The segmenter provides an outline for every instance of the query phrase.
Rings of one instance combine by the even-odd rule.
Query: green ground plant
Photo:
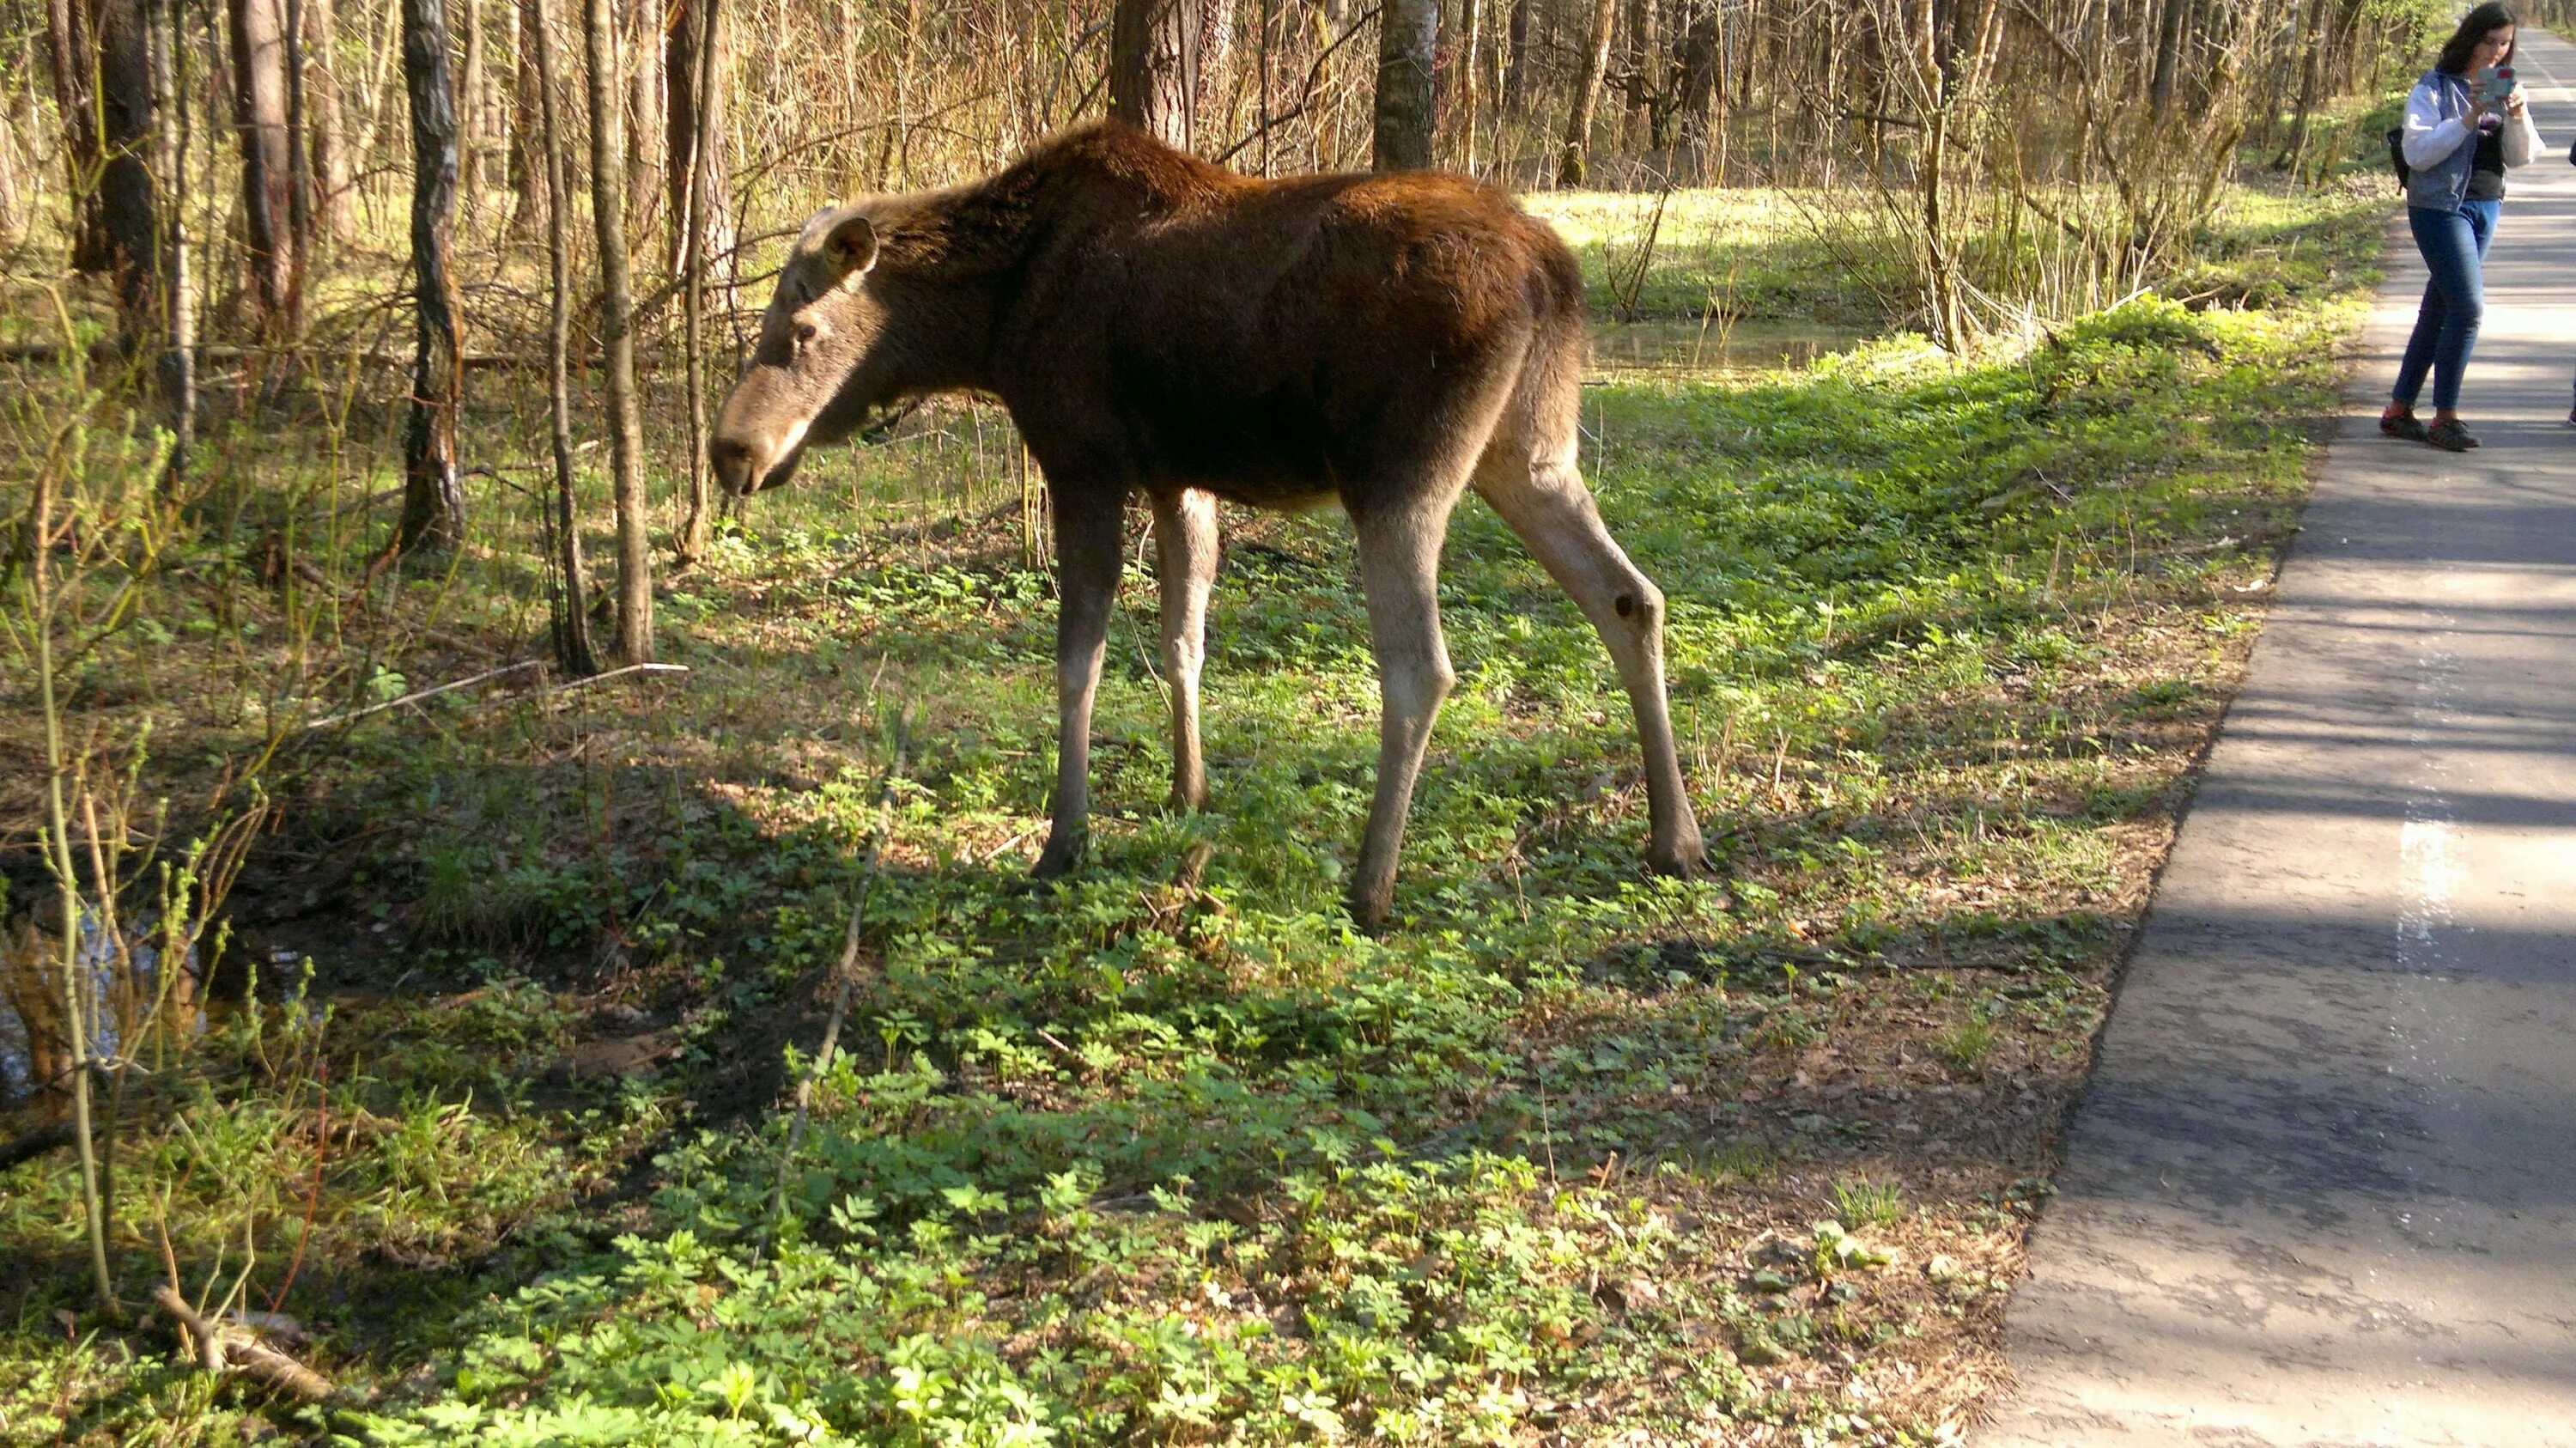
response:
[[[228,1444],[278,1428],[353,1443],[941,1443],[1650,1440],[1954,1442],[1997,1346],[2001,1306],[2118,960],[2287,541],[2378,233],[2371,204],[2346,195],[2244,192],[2224,210],[2190,282],[1963,360],[1890,336],[1794,371],[1612,373],[1587,390],[1585,464],[1616,534],[1669,595],[1674,715],[1716,868],[1690,884],[1641,875],[1642,795],[1618,687],[1581,617],[1480,505],[1457,515],[1441,595],[1461,682],[1435,740],[1388,935],[1350,931],[1340,881],[1366,805],[1376,697],[1346,531],[1336,520],[1232,517],[1207,666],[1211,811],[1170,814],[1150,575],[1127,578],[1099,707],[1093,859],[1061,885],[1025,884],[1051,773],[1051,582],[1026,549],[1014,444],[989,409],[943,406],[757,500],[659,600],[665,655],[690,673],[575,692],[470,690],[312,733],[302,722],[541,651],[546,611],[519,465],[541,455],[543,419],[487,390],[468,437],[493,466],[469,547],[435,570],[373,572],[392,416],[355,401],[326,456],[253,422],[211,428],[201,447],[232,486],[172,548],[139,624],[88,660],[83,708],[101,730],[154,726],[159,757],[203,771],[271,740],[280,829],[236,887],[240,951],[271,983],[217,992],[191,1059],[128,1131],[110,1246],[121,1281],[244,1285],[245,1305],[294,1315],[342,1398],[298,1408],[171,1363],[166,1329],[86,1318],[80,1193],[59,1158],[13,1170],[0,1215],[3,1440]],[[1665,225],[1713,239],[1647,275],[1642,293],[1702,304],[1719,266],[1792,316],[1833,283],[1796,264],[1756,199],[1688,200]],[[780,1100],[817,1038],[899,710],[914,720],[865,921],[851,1015],[792,1159]]]

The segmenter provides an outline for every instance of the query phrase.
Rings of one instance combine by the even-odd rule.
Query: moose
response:
[[[1579,376],[1587,348],[1581,273],[1563,241],[1497,191],[1457,175],[1423,172],[1253,180],[1188,156],[1114,121],[1063,132],[984,181],[827,207],[805,225],[781,271],[758,338],[708,442],[715,478],[744,495],[789,481],[806,449],[847,438],[890,402],[936,392],[973,389],[1001,400],[1042,471],[1053,515],[1060,605],[1056,654],[1060,733],[1050,832],[1033,874],[1051,879],[1077,864],[1087,839],[1089,728],[1121,564],[1125,500],[1139,491],[1150,501],[1173,732],[1173,803],[1192,810],[1206,803],[1198,708],[1207,604],[1219,556],[1218,501],[1287,511],[1339,504],[1353,524],[1383,709],[1374,796],[1348,903],[1363,928],[1387,921],[1403,827],[1435,717],[1454,683],[1435,592],[1439,557],[1453,506],[1471,486],[1522,539],[1600,633],[1629,697],[1643,754],[1650,821],[1649,868],[1688,876],[1704,853],[1677,759],[1662,664],[1663,595],[1613,541],[1578,470]]]

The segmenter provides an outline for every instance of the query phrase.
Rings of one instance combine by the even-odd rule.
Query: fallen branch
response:
[[[690,671],[688,666],[662,663],[639,663],[625,666],[537,691],[539,697],[559,695],[590,687],[619,677],[641,673],[660,674],[685,674]]]
[[[20,1163],[73,1144],[76,1139],[75,1127],[70,1121],[64,1121],[36,1128],[0,1145],[0,1171],[5,1171]]]
[[[190,1307],[175,1289],[165,1283],[154,1288],[154,1300],[183,1330],[183,1343],[193,1357],[211,1372],[226,1366],[272,1389],[307,1402],[324,1402],[337,1396],[338,1389],[328,1379],[289,1356],[245,1334],[229,1334]]]
[[[410,703],[462,689],[525,670],[544,667],[547,661],[539,659],[522,661],[458,680],[417,691],[389,701],[312,721],[303,726],[307,732],[349,722]]]

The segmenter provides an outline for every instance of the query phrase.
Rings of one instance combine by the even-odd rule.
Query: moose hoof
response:
[[[1698,835],[1694,833],[1671,848],[1650,847],[1646,866],[1651,874],[1684,880],[1699,879],[1706,867],[1705,848]]]
[[[1048,842],[1030,873],[1031,879],[1041,881],[1052,880],[1066,875],[1079,864],[1087,850],[1087,833],[1052,833]]]

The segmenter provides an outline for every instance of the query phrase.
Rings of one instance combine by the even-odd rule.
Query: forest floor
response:
[[[1600,305],[1701,332],[1587,387],[1585,464],[1614,533],[1669,596],[1672,704],[1716,869],[1692,884],[1642,874],[1643,794],[1625,703],[1590,628],[1484,507],[1460,508],[1441,593],[1460,684],[1439,725],[1385,935],[1349,930],[1340,891],[1369,794],[1377,689],[1340,520],[1230,517],[1205,687],[1211,810],[1170,814],[1151,576],[1130,569],[1098,710],[1092,859],[1060,885],[1028,886],[1052,768],[1051,597],[999,415],[963,404],[921,413],[888,443],[817,460],[661,589],[661,657],[689,671],[560,694],[512,678],[312,732],[288,724],[546,652],[534,506],[544,415],[528,373],[484,383],[471,445],[503,461],[471,544],[443,572],[361,578],[385,521],[388,408],[217,428],[205,452],[230,510],[170,549],[129,623],[76,665],[70,709],[122,759],[148,722],[151,779],[189,812],[258,756],[272,815],[231,898],[232,939],[199,1027],[125,1102],[110,1253],[129,1304],[162,1280],[293,1318],[298,1353],[341,1385],[337,1403],[295,1408],[173,1362],[167,1325],[94,1317],[71,1154],[10,1169],[0,1222],[0,1441],[209,1445],[320,1432],[379,1442],[1559,1441],[1953,1443],[1998,1379],[2001,1313],[2116,971],[2259,620],[2373,270],[2383,201],[2247,189],[2223,211],[2192,280],[1963,363],[1900,336],[1786,367],[1705,345],[1709,327],[1877,330],[1872,296],[1772,221],[1771,250],[1728,241],[1725,199],[1683,197],[1642,287],[1619,282],[1640,199],[1536,198],[1585,251]],[[27,842],[42,764],[32,684],[0,680],[1,909],[40,919],[46,880]],[[792,1159],[783,1100],[823,1027],[852,900],[872,875],[850,1020]],[[22,978],[42,939],[14,926],[4,964]]]

